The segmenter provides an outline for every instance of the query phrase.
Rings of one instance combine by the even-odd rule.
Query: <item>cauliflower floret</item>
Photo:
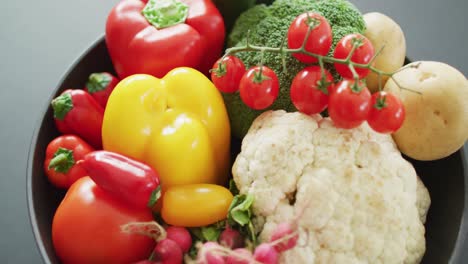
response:
[[[256,226],[261,241],[268,241],[277,224],[298,218],[299,241],[297,246],[281,255],[280,263],[419,263],[425,251],[424,223],[430,200],[427,190],[419,180],[412,165],[403,159],[390,135],[376,133],[366,123],[355,129],[337,129],[331,120],[318,115],[308,116],[297,112],[290,113],[281,110],[265,112],[256,119],[242,143],[241,152],[236,159],[232,171],[235,182],[241,193],[254,195],[253,211],[256,217],[254,222],[263,226]]]

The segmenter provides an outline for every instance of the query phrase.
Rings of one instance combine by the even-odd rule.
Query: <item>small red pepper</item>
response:
[[[89,77],[85,88],[102,107],[105,108],[109,97],[115,87],[119,83],[119,79],[110,73],[108,72],[101,72],[97,73],[92,73]]]
[[[117,153],[101,150],[103,151],[95,151],[90,153],[85,156],[81,164],[85,169],[90,177],[96,184],[107,192],[127,203],[134,208],[152,208],[160,197],[161,193],[161,189],[159,183],[159,176],[156,171],[149,166],[145,164]]]
[[[49,143],[46,149],[46,156],[44,164],[44,169],[49,181],[57,187],[62,188],[68,188],[77,180],[82,177],[86,176],[87,173],[80,164],[79,161],[83,159],[85,155],[95,150],[82,139],[74,135],[63,135],[56,138]]]
[[[52,100],[51,104],[54,112],[54,117],[57,128],[61,133],[74,134],[79,136],[95,148],[100,150],[102,147],[102,139],[101,132],[103,120],[104,110],[94,98],[86,91],[79,89],[68,89],[59,96]]]

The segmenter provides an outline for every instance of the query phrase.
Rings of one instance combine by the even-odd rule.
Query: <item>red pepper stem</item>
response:
[[[54,155],[49,163],[48,167],[49,169],[53,168],[56,172],[64,173],[68,173],[69,170],[75,165],[75,161],[73,155],[73,150],[70,150],[65,148],[59,147],[57,151],[54,154]]]
[[[111,80],[111,78],[108,74],[104,73],[92,73],[89,77],[88,81],[86,85],[89,93],[93,93],[101,91],[106,89],[106,88],[109,84]]]
[[[157,202],[161,196],[161,186],[159,185],[156,189],[152,191],[150,198],[147,205],[149,208],[153,208],[154,206]]]
[[[51,160],[48,167],[50,170],[50,168],[54,168],[58,166],[66,164],[68,162],[68,158],[67,155],[62,153],[63,154],[60,154],[51,159]]]
[[[182,23],[184,23],[188,15],[188,11],[189,9],[188,5],[178,0],[149,0],[142,12],[143,16],[147,19],[147,21],[158,29],[160,29],[168,27]]]
[[[67,114],[67,113],[73,109],[73,103],[72,98],[70,93],[65,93],[61,95],[52,100],[51,104],[53,109],[54,115],[54,117],[60,120],[63,120]]]

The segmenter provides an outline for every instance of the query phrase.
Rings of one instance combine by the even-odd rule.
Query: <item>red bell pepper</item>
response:
[[[49,143],[46,149],[46,157],[44,163],[44,169],[49,181],[57,187],[62,188],[68,188],[77,180],[82,177],[86,176],[87,172],[85,170],[78,162],[83,159],[85,155],[95,150],[82,139],[74,135],[63,135],[56,138]]]
[[[182,66],[192,67],[206,74],[214,63],[220,56],[223,49],[225,34],[224,20],[216,7],[211,0],[151,0],[147,1],[133,0],[123,0],[114,7],[107,18],[106,27],[106,43],[115,69],[120,78],[139,73],[145,73],[161,78],[171,69]]]
[[[82,138],[96,149],[102,149],[102,139],[101,132],[103,120],[104,110],[94,98],[86,91],[79,89],[68,89],[59,96],[52,100],[51,104],[53,109],[55,122],[58,130],[64,134],[76,134]]]
[[[95,100],[105,109],[108,99],[113,90],[120,80],[109,72],[101,72],[99,73],[92,73],[89,77],[85,89],[88,93],[92,95]]]
[[[159,176],[156,171],[146,164],[139,162],[117,153],[101,150],[103,151],[95,151],[87,154],[84,158],[81,164],[85,169],[92,180],[101,188],[115,197],[127,203],[134,208],[143,208],[147,207],[152,208],[160,196]]]

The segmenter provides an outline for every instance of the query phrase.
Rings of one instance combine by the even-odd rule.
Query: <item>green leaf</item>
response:
[[[231,214],[234,221],[242,226],[243,226],[249,223],[250,221],[250,215],[248,211],[233,211]]]
[[[190,228],[189,230],[192,235],[197,239],[195,240],[204,241],[205,241],[203,234],[201,230],[201,228],[196,227],[194,228]]]
[[[202,227],[201,230],[203,237],[206,241],[217,241],[221,232],[221,230],[213,226],[208,226],[206,227]]]
[[[229,184],[229,190],[234,196],[239,194],[239,191],[233,179],[230,179]]]
[[[243,226],[247,224],[251,221],[252,212],[251,214],[251,205],[253,204],[254,198],[252,195],[247,195],[241,194],[243,195],[236,195],[233,200],[228,210],[228,222],[229,220],[231,226],[233,224],[231,223],[236,223],[242,226]]]

